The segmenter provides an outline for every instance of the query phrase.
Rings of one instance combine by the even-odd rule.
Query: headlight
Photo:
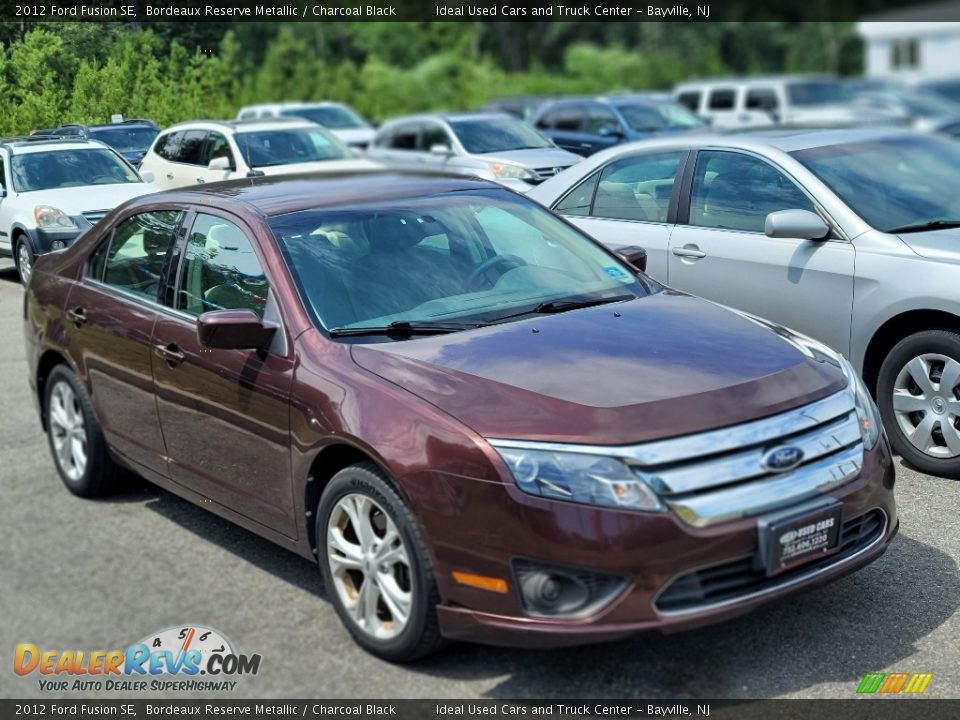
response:
[[[850,389],[853,393],[863,441],[866,448],[871,449],[876,443],[879,437],[881,429],[881,423],[878,410],[861,378],[850,363],[843,356],[837,355],[844,374],[847,378]]]
[[[507,163],[492,162],[489,166],[495,177],[505,179],[513,179],[532,180],[536,179],[533,173],[519,166]]]
[[[34,215],[37,226],[41,228],[60,229],[74,229],[77,227],[71,218],[58,208],[49,206],[36,206],[34,210]]]
[[[661,511],[665,509],[655,493],[624,462],[612,457],[572,452],[546,450],[523,446],[518,442],[506,441],[501,444],[496,441],[490,441],[508,466],[518,487],[526,493],[559,500],[632,510]]]

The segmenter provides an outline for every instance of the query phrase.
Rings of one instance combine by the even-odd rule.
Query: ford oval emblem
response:
[[[779,446],[770,450],[764,454],[761,460],[761,464],[764,469],[773,472],[785,472],[795,468],[803,461],[804,453],[800,447],[794,446]]]

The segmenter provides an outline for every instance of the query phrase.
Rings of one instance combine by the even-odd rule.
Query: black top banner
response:
[[[325,2],[314,0],[48,0],[0,0],[0,20],[25,22],[120,22],[134,24],[165,22],[241,22],[422,21],[590,22],[837,21],[865,19],[888,22],[927,22],[960,21],[960,2],[932,5],[898,0],[851,0],[812,4],[733,0],[681,0],[677,2],[634,2],[630,0],[555,3],[542,0],[404,0],[364,2],[351,1]]]

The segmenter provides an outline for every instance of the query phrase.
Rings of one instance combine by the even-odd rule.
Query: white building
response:
[[[907,8],[864,17],[857,25],[857,32],[863,38],[865,47],[865,75],[869,77],[895,77],[907,80],[921,76],[928,77],[960,75],[960,2],[951,2],[935,5]]]

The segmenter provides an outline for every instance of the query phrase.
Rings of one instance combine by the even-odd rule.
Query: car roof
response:
[[[246,204],[265,216],[270,217],[306,210],[337,207],[375,202],[390,202],[410,200],[425,196],[468,190],[485,189],[505,190],[500,184],[478,178],[432,173],[407,173],[390,170],[371,170],[346,172],[267,176],[213,183],[159,193],[148,196],[152,202],[162,199],[174,202],[178,201],[209,205],[211,198]]]
[[[383,125],[407,122],[430,120],[434,121],[447,122],[462,120],[491,120],[502,121],[506,120],[517,121],[515,117],[505,112],[493,110],[486,110],[482,110],[449,112],[421,113],[392,117],[385,121]]]
[[[240,112],[251,110],[301,108],[324,107],[336,106],[337,107],[346,107],[345,103],[334,101],[283,101],[285,102],[266,103],[262,103],[244,106],[240,108]]]
[[[77,137],[69,137],[35,135],[31,136],[4,137],[0,139],[0,145],[11,150],[15,150],[17,154],[44,151],[55,149],[79,149],[106,148],[104,144],[95,140],[89,140]]]
[[[197,120],[180,122],[168,127],[163,131],[196,129],[211,130],[223,130],[246,131],[258,129],[276,129],[284,127],[296,128],[301,127],[320,127],[315,123],[305,119],[293,117],[270,117],[264,118],[235,120]]]

